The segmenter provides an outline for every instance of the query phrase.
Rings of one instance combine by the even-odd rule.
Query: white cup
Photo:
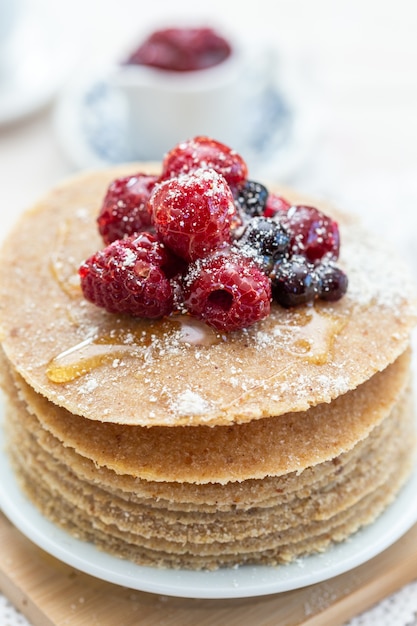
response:
[[[206,135],[239,149],[242,124],[245,64],[243,53],[235,42],[231,42],[231,53],[226,59],[217,65],[204,69],[179,72],[138,65],[122,65],[116,68],[109,81],[124,94],[128,107],[128,138],[134,157],[160,160],[164,154],[179,142],[197,135]]]

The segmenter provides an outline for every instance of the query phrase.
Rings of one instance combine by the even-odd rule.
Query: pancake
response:
[[[97,233],[96,218],[107,185],[116,175],[147,169],[140,164],[129,167],[84,175],[59,186],[20,220],[6,242],[0,255],[2,274],[0,285],[0,337],[5,354],[18,372],[34,390],[71,412],[97,421],[148,426],[227,425],[299,411],[331,400],[361,384],[393,362],[408,347],[410,331],[415,322],[415,307],[406,269],[387,252],[386,246],[366,234],[348,218],[338,217],[342,240],[340,264],[349,276],[349,293],[337,303],[324,303],[288,311],[274,304],[270,316],[250,329],[228,334],[226,339],[208,331],[204,340],[212,345],[190,345],[180,318],[162,323],[112,315],[87,302],[82,296],[76,271],[82,261],[103,245]],[[297,196],[286,193],[290,200],[295,201]]]
[[[57,524],[111,552],[142,564],[170,567],[212,568],[247,563],[280,564],[314,551],[325,549],[332,542],[342,540],[365,523],[369,523],[390,503],[410,472],[414,456],[414,424],[410,390],[406,388],[392,411],[367,437],[348,452],[315,467],[313,473],[301,479],[298,473],[268,480],[270,489],[263,490],[268,500],[259,502],[243,490],[245,507],[238,507],[234,501],[232,487],[240,484],[217,485],[218,492],[223,492],[223,509],[214,506],[209,509],[192,500],[192,494],[188,494],[188,501],[183,508],[178,502],[174,510],[166,506],[169,501],[154,497],[141,502],[137,479],[131,486],[132,492],[127,491],[126,484],[119,490],[119,476],[110,470],[107,480],[102,480],[102,469],[90,461],[88,478],[73,449],[62,456],[62,444],[49,433],[43,438],[41,423],[16,399],[9,406],[7,424],[12,461],[25,490],[41,511]],[[212,484],[198,486],[200,495],[209,501]],[[293,490],[284,488],[292,478]],[[264,481],[249,481],[251,488]],[[269,496],[274,489],[275,501]]]
[[[102,467],[106,467],[120,474],[151,481],[185,483],[223,483],[283,475],[322,463],[350,449],[359,441],[367,437],[374,427],[380,423],[392,409],[409,381],[410,354],[407,350],[396,362],[356,389],[341,396],[331,403],[313,407],[303,414],[292,413],[228,427],[191,426],[178,428],[129,426],[92,421],[70,413],[38,394],[15,372],[14,379],[19,396],[44,427],[68,447]],[[9,394],[13,393],[13,381],[8,381]],[[6,361],[3,365],[3,371],[8,372]]]
[[[103,245],[97,232],[96,219],[106,188],[115,177],[139,171],[158,172],[156,164],[135,164],[77,176],[57,187],[19,220],[0,251],[0,381],[6,401],[5,424],[7,451],[23,490],[45,516],[74,535],[112,554],[145,565],[176,568],[212,569],[250,564],[279,565],[325,549],[370,523],[393,501],[413,468],[416,443],[410,363],[410,337],[417,318],[414,286],[406,267],[376,238],[363,231],[358,222],[331,207],[277,187],[272,189],[294,202],[315,205],[338,220],[342,237],[340,265],[349,277],[348,293],[338,302],[321,301],[287,310],[274,303],[269,317],[247,329],[224,334],[182,314],[154,321],[107,313],[82,298],[77,271],[83,260]]]

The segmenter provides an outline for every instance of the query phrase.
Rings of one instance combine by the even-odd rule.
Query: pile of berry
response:
[[[87,299],[110,312],[155,319],[177,312],[186,312],[220,331],[230,331],[248,327],[270,314],[271,299],[286,308],[311,302],[318,298],[329,301],[339,300],[347,290],[347,276],[336,265],[340,243],[337,223],[314,207],[292,205],[257,182],[249,180],[247,167],[241,156],[227,146],[207,137],[197,137],[174,147],[165,157],[161,176],[138,174],[115,180],[108,189],[98,219],[98,228],[106,246],[84,262],[79,270],[82,290]]]

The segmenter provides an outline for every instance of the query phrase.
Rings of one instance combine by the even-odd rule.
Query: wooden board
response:
[[[290,592],[256,598],[229,600],[188,600],[134,591],[104,582],[79,572],[48,555],[28,540],[0,513],[0,588],[16,607],[20,609],[35,626],[193,626],[218,626],[222,624],[233,626],[338,626],[417,577],[417,524],[394,545],[364,565],[328,581]]]

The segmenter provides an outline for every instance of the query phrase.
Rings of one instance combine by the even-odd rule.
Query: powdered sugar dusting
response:
[[[220,335],[202,323],[181,315],[146,327],[139,334],[135,325],[112,332],[103,344],[97,336],[99,350],[108,350],[111,355],[107,372],[107,385],[124,385],[123,378],[130,380],[130,364],[134,363],[136,379],[149,406],[147,417],[148,423],[172,425],[183,423],[211,424],[227,406],[238,405],[239,421],[259,417],[258,411],[264,399],[272,415],[280,411],[290,397],[297,402],[298,410],[308,409],[312,401],[328,402],[351,389],[359,367],[350,351],[333,354],[333,342],[354,313],[379,308],[399,314],[410,310],[407,301],[413,294],[413,286],[407,270],[377,238],[371,238],[358,227],[350,226],[341,232],[343,239],[341,263],[350,278],[348,293],[337,305],[323,303],[287,311],[275,305],[269,318],[249,328],[226,336]],[[78,386],[78,397],[85,396],[86,407],[95,383],[95,372],[91,372]],[[392,333],[391,342],[397,337],[398,345],[403,345],[405,334],[400,330]],[[227,366],[223,360],[224,350],[234,356]],[[381,368],[376,355],[374,371]]]
[[[345,297],[361,306],[366,306],[373,302],[378,305],[397,309],[407,301],[413,301],[415,297],[415,283],[408,268],[395,254],[386,242],[367,234],[358,226],[350,226],[346,232],[342,231],[341,261],[348,275],[349,283],[348,291]]]
[[[134,251],[126,247],[123,251],[123,264],[126,268],[131,267],[132,267],[136,264],[137,260],[137,256]]]
[[[195,392],[188,389],[183,392],[171,403],[170,408],[175,414],[191,416],[194,415],[203,415],[209,412],[213,407],[202,396]]]
[[[16,266],[10,273],[13,289],[19,292],[16,328],[32,327],[27,340],[13,343],[14,356],[33,386],[73,412],[104,421],[158,426],[233,424],[290,411],[302,411],[315,403],[328,402],[362,383],[376,372],[384,368],[406,349],[412,324],[410,300],[414,297],[413,283],[408,272],[383,242],[364,233],[359,226],[346,225],[340,220],[342,242],[340,264],[349,277],[348,293],[337,303],[316,301],[314,305],[287,310],[274,304],[270,316],[247,329],[222,335],[185,315],[174,315],[155,322],[103,313],[82,298],[79,292],[68,288],[68,282],[75,273],[75,261],[79,263],[81,240],[85,249],[89,249],[89,229],[79,229],[84,216],[80,210],[77,220],[69,218],[64,236],[56,242],[55,265],[42,267],[35,277]],[[31,287],[42,283],[50,282],[53,299],[49,308],[37,307],[42,289]],[[44,376],[51,365],[64,370],[64,379],[56,382]],[[385,324],[383,333],[377,328],[381,321]],[[352,343],[352,331],[356,333],[356,343]],[[31,295],[22,300],[20,293]],[[128,254],[123,263],[131,263]],[[361,335],[364,322],[367,333]]]

